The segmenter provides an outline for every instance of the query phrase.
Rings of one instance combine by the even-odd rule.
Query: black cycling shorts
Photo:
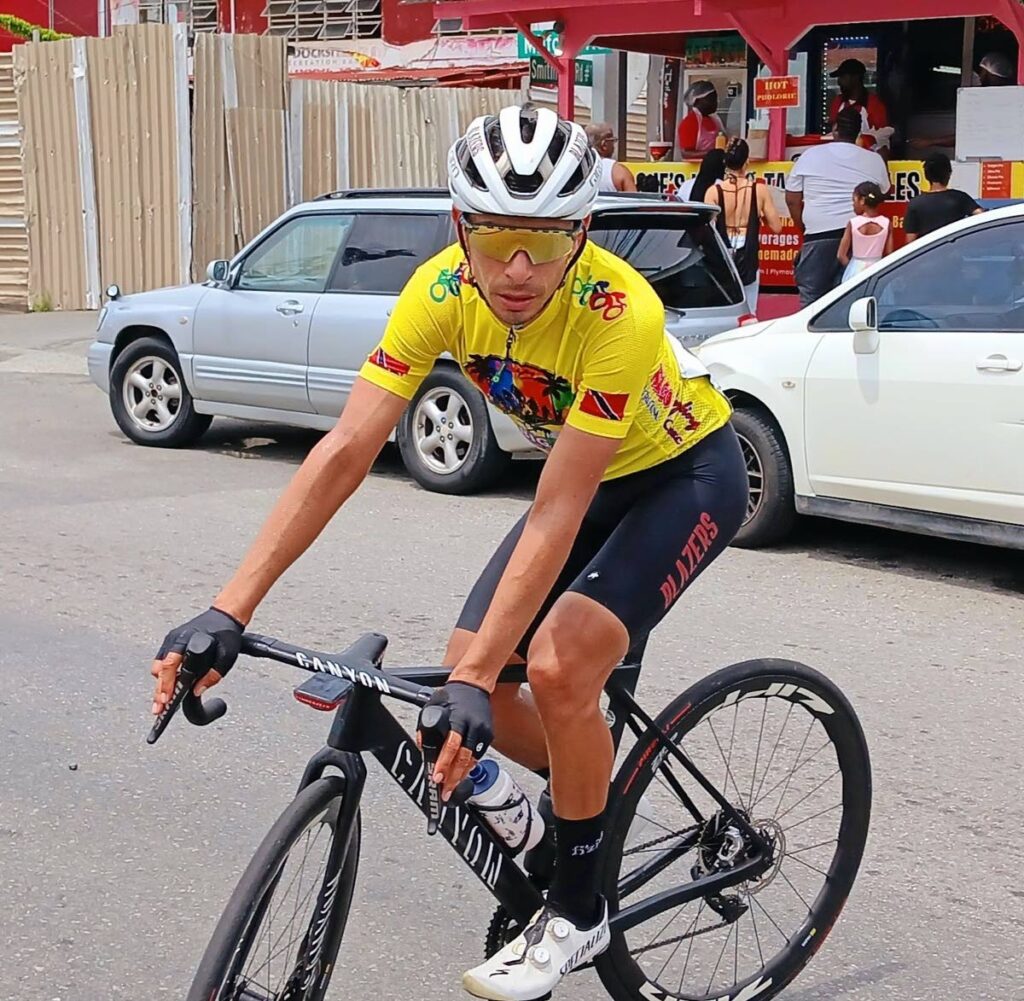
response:
[[[585,516],[564,569],[515,651],[525,660],[530,640],[558,597],[568,591],[586,595],[610,610],[627,628],[631,647],[647,635],[690,584],[725,549],[742,523],[748,503],[748,478],[739,443],[731,424],[725,425],[681,455],[649,469],[601,483]],[[472,632],[478,631],[528,516],[528,511],[502,541],[468,596],[456,626]]]

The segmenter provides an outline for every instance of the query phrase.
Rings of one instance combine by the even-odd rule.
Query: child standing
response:
[[[862,182],[854,189],[853,200],[854,218],[848,222],[837,253],[838,259],[845,267],[842,281],[847,281],[893,251],[893,237],[890,220],[880,214],[884,195],[878,184],[872,182]]]

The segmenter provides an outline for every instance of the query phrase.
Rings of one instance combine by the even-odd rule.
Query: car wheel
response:
[[[748,474],[749,496],[746,516],[733,541],[733,545],[746,548],[765,547],[781,541],[793,530],[797,517],[794,502],[793,476],[786,446],[781,433],[765,412],[752,409],[740,408],[735,411],[732,421],[740,443]]]
[[[109,399],[114,418],[125,435],[139,444],[162,447],[180,447],[194,443],[209,427],[212,417],[195,413],[192,398],[182,378],[180,361],[171,345],[158,337],[146,337],[132,342],[116,357],[111,372]]]
[[[399,424],[398,441],[404,464],[414,480],[430,491],[452,494],[468,494],[476,492],[491,484],[508,465],[510,458],[498,445],[491,427],[487,406],[481,394],[458,372],[446,366],[440,366],[427,376]]]

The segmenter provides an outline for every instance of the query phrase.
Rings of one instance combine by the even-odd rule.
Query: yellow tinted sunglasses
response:
[[[575,249],[575,238],[582,229],[582,224],[577,224],[571,230],[498,226],[493,224],[474,224],[463,218],[461,222],[467,245],[471,251],[502,262],[508,262],[520,251],[525,252],[534,265],[549,263],[572,254]]]

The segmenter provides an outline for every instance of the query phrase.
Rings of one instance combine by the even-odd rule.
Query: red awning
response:
[[[344,70],[302,73],[300,78],[366,83],[406,84],[412,86],[437,85],[447,87],[483,87],[501,89],[518,89],[523,76],[529,72],[528,64],[521,62],[495,65],[436,68],[414,68],[394,67],[377,70]]]

